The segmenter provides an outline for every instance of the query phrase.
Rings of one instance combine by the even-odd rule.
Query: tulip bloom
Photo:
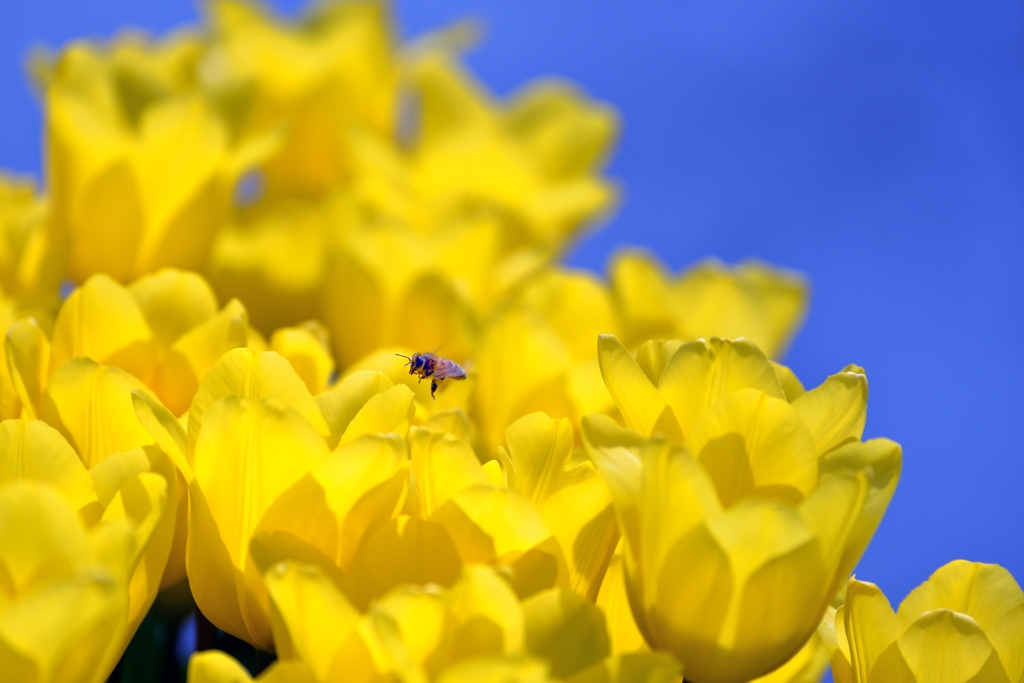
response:
[[[59,431],[38,420],[7,420],[0,424],[0,565],[6,579],[0,593],[0,669],[13,681],[102,681],[109,674],[154,600],[173,537],[176,477],[169,461],[161,451],[149,446],[112,455],[89,471]]]
[[[498,574],[484,567],[467,567],[450,588],[403,586],[384,595],[367,614],[359,614],[321,569],[292,562],[277,564],[266,573],[279,661],[256,680],[275,681],[287,671],[295,680],[325,683],[331,681],[382,682],[392,680],[455,683],[461,681],[503,680],[625,683],[639,678],[658,683],[678,680],[679,666],[663,655],[645,653],[609,658],[608,641],[601,612],[578,594],[551,589],[522,602]],[[213,652],[194,655],[189,668],[189,683],[222,683],[251,680],[229,657]]]
[[[1024,680],[1024,593],[1009,572],[1000,566],[957,560],[939,569],[923,584],[912,591],[894,612],[887,598],[874,584],[851,579],[846,589],[845,604],[826,617],[819,628],[830,655],[836,683],[967,681],[990,683]]]
[[[650,342],[634,358],[611,336],[599,341],[599,358],[606,383],[621,412],[626,428],[601,415],[584,419],[584,437],[590,456],[612,490],[624,543],[623,560],[630,605],[640,631],[651,648],[671,651],[687,668],[687,678],[698,683],[737,683],[768,673],[791,658],[808,641],[833,596],[854,567],[879,522],[898,481],[901,457],[899,446],[883,439],[861,442],[868,390],[862,370],[852,366],[805,394],[790,373],[773,365],[753,344],[743,341]]]

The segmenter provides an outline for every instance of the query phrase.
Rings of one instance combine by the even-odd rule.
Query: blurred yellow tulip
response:
[[[940,568],[923,584],[913,590],[894,612],[888,600],[876,585],[851,579],[846,589],[845,604],[825,617],[819,629],[829,651],[835,683],[932,683],[962,681],[978,683],[1004,683],[1024,680],[1024,593],[1009,572],[1000,566],[956,560]]]
[[[254,139],[232,138],[213,108],[198,94],[166,88],[166,92],[146,91],[146,83],[159,83],[161,77],[135,83],[141,88],[120,88],[120,74],[107,63],[110,59],[86,44],[74,44],[61,53],[42,81],[47,122],[47,167],[51,209],[50,237],[69,245],[69,277],[79,283],[92,274],[103,273],[122,283],[163,267],[199,268],[205,260],[214,233],[228,214],[238,177],[271,152],[277,139],[270,135]]]
[[[790,403],[778,375],[789,372],[773,364],[748,341],[649,342],[639,349],[635,360],[614,337],[601,336],[598,355],[605,380],[626,426],[598,414],[584,419],[583,435],[590,456],[612,490],[623,540],[623,563],[630,604],[640,632],[651,647],[672,652],[686,666],[688,679],[699,683],[732,683],[764,675],[790,659],[808,641],[834,595],[854,567],[882,517],[898,481],[901,458],[900,446],[883,439],[861,442],[868,393],[863,371],[853,365]],[[793,377],[786,379],[792,393],[798,393]]]

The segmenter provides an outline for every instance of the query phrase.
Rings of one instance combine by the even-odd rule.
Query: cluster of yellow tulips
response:
[[[46,193],[12,177],[0,177],[0,420],[0,680],[41,683],[106,681],[161,591],[179,591],[212,626],[275,656],[264,671],[251,671],[223,651],[197,651],[187,665],[192,683],[309,681],[652,683],[812,683],[831,665],[837,682],[1024,683],[1024,592],[1002,567],[957,561],[941,569],[894,610],[876,586],[849,578],[885,513],[901,476],[901,449],[886,438],[862,441],[869,389],[864,369],[850,364],[808,391],[778,359],[804,319],[809,291],[801,277],[757,262],[730,267],[712,260],[675,275],[643,251],[620,251],[604,277],[559,265],[560,254],[614,206],[616,191],[600,170],[618,129],[614,111],[561,82],[538,83],[505,102],[491,97],[458,63],[468,30],[460,26],[405,46],[395,41],[385,3],[355,0],[325,4],[292,24],[242,0],[212,0],[203,29],[155,41],[127,34],[107,44],[80,42],[31,61],[46,120]],[[468,369],[466,381],[442,380],[436,394],[395,355],[438,350]]]

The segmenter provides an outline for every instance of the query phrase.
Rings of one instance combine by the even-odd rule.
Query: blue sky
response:
[[[853,361],[866,367],[871,385],[867,435],[897,439],[905,448],[904,475],[891,508],[857,575],[880,584],[895,603],[943,563],[958,558],[1001,563],[1024,581],[1024,456],[1020,425],[1024,424],[1024,267],[1024,10],[1019,2],[984,0],[972,3],[863,0],[859,2],[696,0],[672,2],[518,2],[423,0],[395,2],[403,29],[411,36],[469,15],[483,20],[487,39],[469,58],[470,66],[498,93],[509,93],[538,75],[563,75],[618,108],[626,125],[609,173],[624,187],[624,203],[603,230],[589,237],[569,258],[573,264],[602,270],[612,248],[623,243],[647,245],[676,269],[711,254],[731,262],[754,256],[807,273],[815,288],[810,315],[787,360],[809,386]],[[20,67],[33,44],[57,45],[76,36],[107,37],[128,24],[159,33],[197,18],[194,3],[168,0],[2,1],[0,5],[0,168],[38,175],[41,163],[40,114]],[[299,2],[275,3],[291,12]]]

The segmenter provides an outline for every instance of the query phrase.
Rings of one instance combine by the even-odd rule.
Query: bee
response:
[[[394,354],[408,359],[406,365],[410,366],[409,375],[419,375],[419,381],[429,377],[431,381],[431,397],[436,398],[434,394],[438,387],[440,382],[446,379],[461,380],[466,379],[467,374],[465,369],[454,361],[438,356],[433,353],[426,353],[414,352],[411,357],[400,354]]]

